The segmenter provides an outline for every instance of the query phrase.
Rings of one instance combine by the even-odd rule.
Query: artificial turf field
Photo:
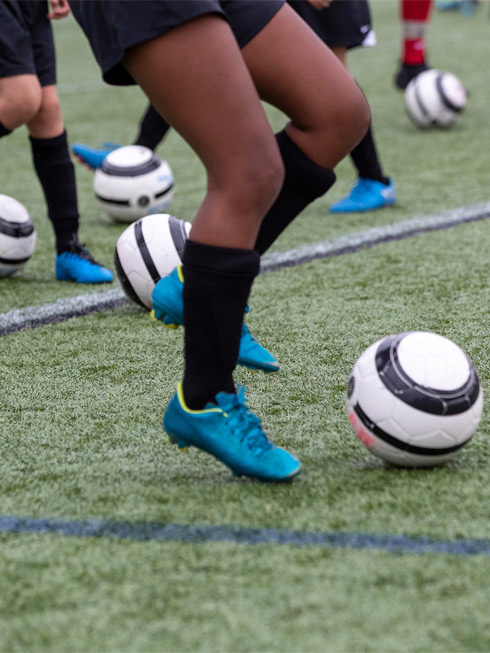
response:
[[[235,378],[246,385],[250,403],[275,441],[298,454],[305,472],[291,485],[264,485],[234,478],[219,462],[193,449],[187,455],[168,445],[161,429],[161,415],[182,373],[182,331],[171,332],[154,323],[133,303],[37,328],[19,329],[0,338],[2,382],[0,393],[0,651],[489,651],[490,519],[489,417],[486,409],[475,437],[449,465],[431,470],[397,470],[372,457],[354,437],[344,411],[346,385],[353,363],[367,346],[384,335],[414,329],[434,331],[452,339],[474,359],[485,394],[490,393],[489,302],[490,197],[488,164],[490,27],[489,6],[484,2],[473,17],[435,11],[429,34],[430,64],[456,73],[471,91],[468,107],[457,126],[448,132],[418,132],[410,123],[392,83],[398,52],[397,2],[377,0],[372,5],[378,47],[349,54],[350,67],[370,101],[379,152],[386,172],[396,180],[397,207],[367,214],[328,215],[328,205],[345,194],[355,175],[349,159],[338,166],[338,182],[328,195],[309,207],[274,245],[275,253],[321,242],[355,241],[359,233],[421,217],[450,215],[458,208],[481,219],[261,274],[254,285],[248,322],[253,332],[280,359],[280,374],[265,376],[239,368]],[[60,99],[71,142],[131,142],[146,101],[138,89],[105,87],[78,26],[70,19],[56,23]],[[94,289],[54,280],[53,238],[38,183],[32,168],[25,129],[1,140],[1,191],[23,202],[33,217],[39,237],[36,252],[20,274],[0,281],[0,324],[16,321],[15,309],[39,311],[59,299],[76,304],[80,295],[107,292],[118,285]],[[170,212],[191,221],[206,188],[202,166],[181,139],[172,132],[158,150],[171,166],[177,182]],[[92,191],[92,173],[77,165],[83,238],[97,259],[110,264],[121,225],[112,224],[97,206]],[[275,129],[281,128],[285,118],[268,108]]]

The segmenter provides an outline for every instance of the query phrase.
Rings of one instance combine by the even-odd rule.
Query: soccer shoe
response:
[[[348,195],[330,207],[329,211],[333,213],[344,213],[368,211],[386,207],[394,204],[396,200],[395,186],[391,178],[386,186],[381,182],[372,179],[360,178],[354,186]]]
[[[110,282],[114,279],[111,271],[95,261],[86,248],[78,242],[73,242],[69,251],[62,252],[56,256],[55,265],[55,270],[56,278],[61,281],[73,281],[78,283],[91,284]]]
[[[72,150],[79,161],[87,166],[91,169],[95,170],[101,167],[104,159],[110,152],[120,147],[120,145],[112,143],[104,143],[102,149],[98,149],[79,143],[72,144]]]
[[[182,384],[180,383],[164,414],[163,427],[169,437],[170,442],[182,448],[194,446],[212,455],[230,468],[236,476],[246,476],[263,481],[275,482],[288,481],[300,473],[301,462],[285,450],[274,445],[268,438],[262,429],[259,418],[252,413],[246,403],[244,386],[239,386],[236,394],[221,392],[216,395],[216,403],[208,403],[203,410],[192,410],[187,407],[184,399]]]
[[[426,63],[415,65],[411,65],[402,63],[400,68],[396,75],[394,80],[395,86],[401,90],[405,90],[408,85],[410,81],[422,72],[429,70],[430,67]]]
[[[183,324],[183,281],[182,266],[177,266],[171,274],[158,281],[152,293],[152,308],[151,315],[153,319],[160,321],[166,326],[174,329]],[[251,334],[244,322],[242,326],[238,360],[238,364],[254,370],[261,370],[265,372],[273,372],[278,371],[279,365],[277,361]]]

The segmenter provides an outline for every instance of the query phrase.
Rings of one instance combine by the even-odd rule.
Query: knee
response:
[[[343,134],[346,141],[348,141],[347,146],[349,152],[364,138],[371,122],[371,113],[369,105],[363,93],[359,87],[355,86],[352,90],[351,96],[344,106],[342,116],[337,124],[339,129]]]
[[[5,98],[4,107],[6,115],[10,117],[6,120],[12,127],[10,128],[14,129],[30,122],[40,109],[41,103],[41,89],[34,85],[25,85],[21,92],[17,92]]]
[[[271,206],[279,194],[284,183],[285,173],[284,165],[279,150],[262,156],[259,162],[254,161],[247,173],[250,179],[250,188],[253,188],[254,201],[262,207],[266,205],[266,211]]]
[[[53,93],[43,93],[40,104],[36,113],[28,123],[29,130],[33,136],[44,137],[49,137],[61,133],[64,128],[60,105],[57,94]]]
[[[262,148],[254,149],[242,154],[239,160],[235,160],[234,165],[229,165],[225,170],[221,170],[217,178],[213,178],[216,183],[215,188],[221,188],[232,205],[235,212],[255,217],[260,221],[277,198],[284,182],[284,167],[279,150],[274,141],[272,141],[271,147],[266,149]]]

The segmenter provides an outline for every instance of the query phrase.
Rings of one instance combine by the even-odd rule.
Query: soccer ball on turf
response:
[[[449,128],[457,121],[467,102],[467,91],[459,79],[452,73],[431,69],[421,73],[411,80],[405,91],[405,105],[407,113],[416,126],[423,129],[432,127],[441,128]]]
[[[151,149],[141,146],[131,145],[115,149],[106,156],[101,167],[95,173],[93,183],[94,193],[100,205],[114,221],[127,223],[149,214],[161,212],[168,207],[173,195],[174,178],[171,169],[167,162],[159,158]]]
[[[33,222],[26,208],[19,202],[13,198],[5,195],[0,195],[0,277],[12,275],[25,265],[33,253],[36,245],[36,234]]]
[[[151,310],[151,294],[157,282],[172,271],[180,262],[184,247],[192,224],[167,214],[152,214],[138,220],[127,227],[119,237],[115,249],[114,261],[117,279],[125,294],[132,300],[147,309]]]
[[[477,373],[472,362],[458,346],[445,337],[429,332],[414,331],[389,336],[371,345],[360,357],[355,364],[349,381],[347,395],[347,410],[350,422],[358,438],[371,453],[398,466],[411,467],[433,466],[449,460],[473,435],[481,418],[483,397]]]

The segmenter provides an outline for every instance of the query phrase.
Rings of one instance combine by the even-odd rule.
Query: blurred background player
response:
[[[395,84],[399,89],[404,90],[413,78],[429,68],[426,58],[426,35],[431,16],[433,0],[399,0],[399,11],[402,30],[400,58],[401,66],[395,77]]]
[[[374,45],[377,40],[371,28],[371,16],[367,0],[332,0],[327,6],[319,0],[290,0],[291,6],[332,50],[343,65],[347,68],[347,51],[351,48]],[[397,199],[393,180],[384,174],[375,144],[371,124],[366,134],[359,144],[351,151],[350,156],[358,172],[358,179],[348,195],[330,207],[330,212],[341,213],[369,211],[393,205]]]
[[[168,305],[184,324],[185,376],[164,412],[164,427],[172,441],[182,447],[192,445],[212,454],[238,474],[269,481],[289,480],[300,472],[300,462],[285,450],[273,445],[262,429],[259,419],[247,407],[243,392],[235,388],[233,374],[237,362],[244,315],[251,287],[260,267],[260,253],[266,250],[284,229],[311,202],[325,193],[335,182],[334,168],[364,136],[370,120],[369,108],[359,88],[333,54],[288,5],[279,0],[197,0],[157,2],[130,1],[96,2],[72,0],[72,10],[88,37],[106,81],[115,84],[138,83],[160,114],[190,145],[204,164],[207,176],[206,194],[197,212],[183,253],[182,266],[157,283],[152,297],[162,315]],[[290,118],[285,128],[274,137],[260,99],[278,108]]]
[[[85,283],[111,282],[113,278],[112,272],[95,261],[78,239],[79,217],[74,167],[71,159],[56,86],[56,72],[54,42],[50,20],[67,16],[69,12],[68,0],[51,0],[51,14],[46,0],[1,1],[0,6],[0,137],[7,135],[25,123],[28,130],[34,168],[41,184],[47,205],[47,211],[55,233],[56,243],[55,273],[58,280]]]

